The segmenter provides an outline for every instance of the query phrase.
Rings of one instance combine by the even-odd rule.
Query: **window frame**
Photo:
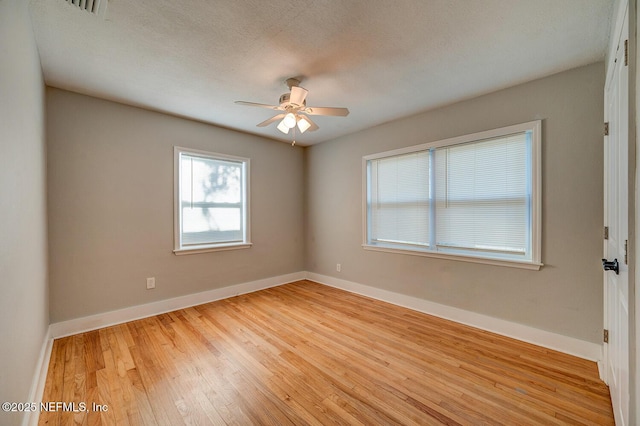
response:
[[[366,250],[413,255],[493,265],[512,267],[534,270],[538,270],[544,265],[541,261],[542,188],[541,145],[541,119],[528,122],[436,141],[408,147],[362,156],[362,247]],[[410,250],[412,249],[369,244],[369,226],[371,219],[368,204],[371,195],[368,183],[368,167],[369,161],[398,156],[437,148],[483,141],[529,131],[531,132],[531,219],[531,260],[502,259],[497,257],[489,257],[479,254],[441,252],[430,249]]]
[[[175,255],[195,254],[218,251],[243,249],[252,247],[251,239],[250,214],[250,159],[248,158],[218,153],[196,149],[174,146],[174,247],[173,251]],[[243,241],[239,242],[233,242],[201,244],[186,246],[182,246],[182,214],[180,194],[180,159],[182,154],[190,155],[207,158],[214,160],[239,162],[243,164],[242,171],[243,175],[242,196],[244,226]]]

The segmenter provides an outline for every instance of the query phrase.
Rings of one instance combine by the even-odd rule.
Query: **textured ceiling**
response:
[[[105,17],[98,17],[61,0],[31,0],[30,8],[45,80],[48,85],[190,118],[283,141],[292,140],[275,129],[275,124],[260,129],[255,125],[275,114],[272,110],[235,105],[235,99],[276,105],[280,95],[288,91],[284,79],[294,76],[303,77],[302,86],[309,90],[307,105],[348,107],[352,113],[347,117],[313,117],[321,129],[296,137],[300,145],[311,145],[402,117],[600,60],[605,58],[614,0],[372,0],[366,1],[324,0],[109,0]]]

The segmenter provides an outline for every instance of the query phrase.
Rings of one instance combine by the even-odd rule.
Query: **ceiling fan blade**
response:
[[[304,101],[308,93],[309,92],[305,89],[297,86],[292,86],[291,88],[291,92],[289,101],[290,103],[298,106],[302,106],[304,105]]]
[[[241,105],[248,106],[260,107],[265,108],[276,110],[281,110],[285,109],[280,106],[270,105],[258,103],[243,101],[235,101],[234,103]]]
[[[259,127],[264,127],[272,123],[281,119],[285,116],[284,112],[283,114],[279,114],[256,125]]]
[[[308,107],[303,110],[306,114],[314,115],[333,116],[346,116],[349,114],[349,110],[347,108],[329,107]]]

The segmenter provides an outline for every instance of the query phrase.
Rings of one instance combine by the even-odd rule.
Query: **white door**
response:
[[[607,260],[611,262],[618,261],[619,273],[609,270],[604,273],[605,327],[608,331],[608,344],[604,344],[605,356],[605,380],[609,386],[615,418],[617,425],[629,425],[629,317],[628,306],[629,298],[627,257],[628,223],[628,68],[625,58],[626,45],[628,38],[628,9],[618,43],[615,62],[609,67],[605,89],[605,122],[609,123],[608,136],[605,136],[605,161],[604,170],[605,192],[604,209],[605,225],[608,229],[608,237],[605,241],[604,254]]]

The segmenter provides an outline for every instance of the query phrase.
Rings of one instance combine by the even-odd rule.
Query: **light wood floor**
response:
[[[43,401],[86,403],[88,412],[42,412],[39,424],[87,424],[91,425],[272,424],[276,425],[333,424],[402,424],[493,425],[614,424],[607,387],[599,380],[595,363],[587,361],[307,281],[299,282],[57,340],[53,347]],[[92,411],[94,403],[108,406],[107,412]]]

